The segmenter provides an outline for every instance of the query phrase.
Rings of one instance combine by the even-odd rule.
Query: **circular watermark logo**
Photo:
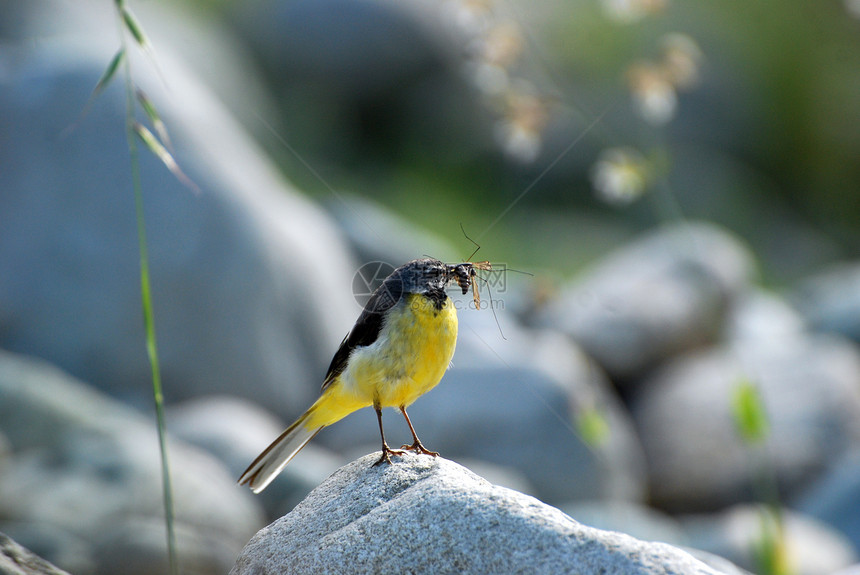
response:
[[[377,261],[373,261],[362,265],[355,273],[352,284],[354,297],[360,306],[364,308],[372,294],[396,268],[387,262]]]

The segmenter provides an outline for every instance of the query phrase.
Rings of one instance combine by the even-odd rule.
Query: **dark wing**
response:
[[[382,329],[385,313],[398,302],[402,294],[402,287],[400,281],[391,281],[390,276],[371,296],[352,329],[342,341],[331,362],[322,386],[323,391],[345,370],[350,355],[355,348],[370,345],[376,341]]]

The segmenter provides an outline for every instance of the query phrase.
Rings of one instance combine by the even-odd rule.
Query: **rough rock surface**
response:
[[[558,510],[521,493],[495,486],[449,460],[409,454],[396,458],[393,465],[372,466],[379,453],[366,456],[338,470],[290,513],[257,533],[240,555],[230,575],[265,573],[422,573],[634,573],[713,574],[718,573],[685,552],[665,544],[642,542],[626,535],[585,527]]]
[[[69,575],[64,571],[59,569],[19,545],[3,533],[0,533],[0,575]]]

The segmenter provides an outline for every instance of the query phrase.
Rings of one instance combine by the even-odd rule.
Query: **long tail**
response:
[[[261,493],[291,460],[323,427],[307,427],[305,424],[313,408],[304,414],[288,428],[257,457],[239,479],[239,484],[247,484],[256,493]]]

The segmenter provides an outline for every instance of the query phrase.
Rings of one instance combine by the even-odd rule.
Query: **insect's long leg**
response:
[[[481,249],[481,246],[466,234],[464,226],[461,221],[460,225],[463,236],[476,246],[476,249],[464,260],[467,262],[471,261],[472,257]]]
[[[480,309],[480,299],[479,290],[477,284],[477,279],[481,279],[487,287],[488,293],[489,306],[493,315],[501,336],[505,340],[507,339],[503,332],[496,314],[489,282],[477,275],[473,268],[471,272],[471,277],[473,293],[473,298],[477,309]],[[481,262],[473,266],[486,271],[491,270],[490,263],[488,262]]]

